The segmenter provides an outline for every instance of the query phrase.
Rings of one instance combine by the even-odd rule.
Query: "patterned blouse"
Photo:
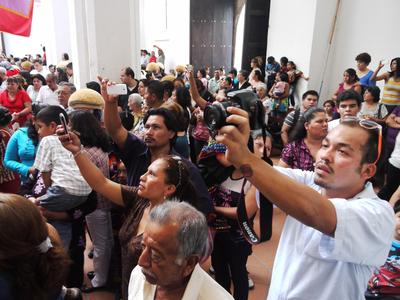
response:
[[[281,156],[281,160],[294,169],[299,169],[307,171],[314,171],[314,160],[308,148],[303,139],[295,141],[286,145],[282,151]]]

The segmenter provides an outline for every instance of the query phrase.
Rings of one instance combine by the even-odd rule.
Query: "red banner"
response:
[[[31,31],[33,7],[34,0],[0,0],[0,31],[11,33],[17,35],[25,36],[29,36]]]

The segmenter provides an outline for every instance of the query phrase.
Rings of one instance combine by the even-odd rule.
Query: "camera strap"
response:
[[[237,218],[239,225],[240,229],[241,229],[246,240],[251,244],[256,244],[260,243],[260,239],[259,238],[255,232],[251,223],[248,217],[246,207],[244,191],[244,188],[248,180],[244,178],[241,190],[240,196],[237,207]]]

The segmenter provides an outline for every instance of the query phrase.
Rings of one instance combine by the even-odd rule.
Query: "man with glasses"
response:
[[[227,159],[247,177],[265,197],[288,214],[277,251],[275,259],[268,299],[324,299],[359,300],[364,299],[364,292],[373,269],[383,264],[389,251],[394,227],[394,217],[393,210],[387,202],[379,199],[368,181],[375,173],[377,160],[381,150],[381,131],[378,124],[369,120],[349,119],[343,118],[340,124],[329,132],[317,154],[314,172],[270,167],[246,148],[250,130],[246,112],[232,107],[227,110],[232,114],[227,120],[228,125],[220,130],[217,141],[228,145]]]

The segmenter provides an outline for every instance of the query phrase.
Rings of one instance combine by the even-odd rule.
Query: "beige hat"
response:
[[[83,109],[81,108],[90,109],[103,109],[104,107],[104,100],[101,95],[97,92],[91,89],[83,88],[73,93],[70,97],[68,101],[68,106],[74,109]]]
[[[169,75],[164,75],[166,76],[162,77],[161,81],[171,81],[171,82],[175,80],[176,77],[174,75],[168,74]]]
[[[149,72],[158,73],[159,71],[159,67],[157,63],[151,62],[153,63],[149,63],[146,67],[146,71]]]
[[[29,71],[31,71],[33,66],[33,64],[29,61],[25,61],[21,63],[22,70],[23,69]]]
[[[186,66],[184,65],[178,65],[175,67],[175,71],[178,73],[184,73],[186,70]]]

